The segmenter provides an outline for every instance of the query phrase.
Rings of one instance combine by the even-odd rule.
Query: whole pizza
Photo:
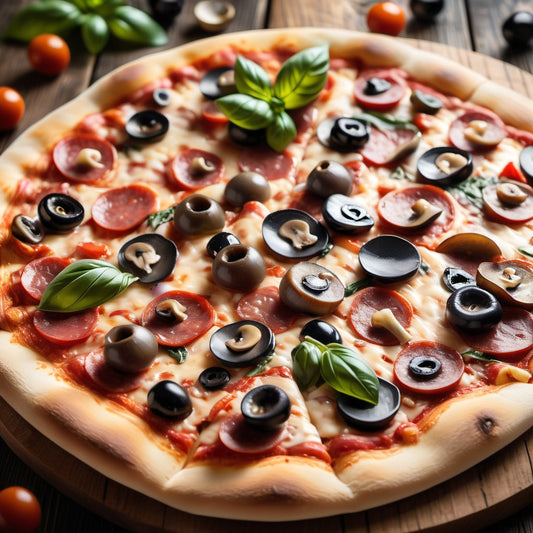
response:
[[[358,511],[404,498],[448,479],[501,449],[533,425],[533,103],[471,70],[388,37],[350,32],[307,29],[245,32],[208,39],[146,57],[114,71],[20,136],[0,158],[1,205],[0,242],[0,394],[31,424],[61,447],[104,475],[168,505],[192,513],[247,520],[284,521]]]

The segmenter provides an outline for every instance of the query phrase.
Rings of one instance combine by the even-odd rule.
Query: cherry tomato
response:
[[[33,69],[40,73],[47,75],[57,75],[67,68],[70,61],[70,50],[66,42],[59,36],[52,34],[41,34],[34,38],[30,43],[28,47],[28,55],[29,61]]]
[[[36,530],[39,525],[41,518],[41,507],[39,502],[33,493],[22,487],[12,486],[0,491],[0,531],[7,533],[30,533]]]
[[[367,25],[370,31],[380,33],[397,36],[402,31],[405,26],[406,18],[404,10],[397,3],[390,1],[383,2],[380,2],[372,6],[367,13]]]
[[[25,108],[25,104],[21,95],[15,90],[8,87],[0,87],[0,130],[8,130],[13,129],[23,116]]]

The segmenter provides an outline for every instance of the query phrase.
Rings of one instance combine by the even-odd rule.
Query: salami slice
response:
[[[366,165],[382,166],[402,157],[406,154],[404,147],[408,147],[414,140],[417,134],[415,129],[409,128],[403,128],[397,127],[393,128],[381,129],[372,126],[369,139],[360,152]]]
[[[40,300],[44,291],[48,285],[57,274],[70,264],[70,259],[51,256],[33,260],[24,267],[22,271],[20,280],[22,288],[24,292],[24,296],[36,303]]]
[[[495,115],[491,115],[479,112],[468,112],[463,115],[452,122],[449,129],[449,139],[451,144],[460,149],[473,152],[477,151],[481,151],[494,148],[506,135],[506,131],[504,123]],[[483,142],[476,142],[468,138],[465,133],[470,126],[480,124],[480,138]]]
[[[262,175],[268,180],[275,180],[283,178],[292,178],[296,170],[296,160],[287,152],[280,153],[276,152],[265,145],[266,146],[254,146],[242,149],[239,157],[238,166],[241,171],[251,171],[256,172]]]
[[[98,313],[96,307],[82,311],[73,313],[65,313],[41,311],[37,310],[34,315],[33,320],[34,327],[43,337],[52,342],[65,345],[76,344],[87,340],[94,330],[96,326],[98,317]]]
[[[357,335],[370,342],[384,346],[390,346],[399,344],[398,339],[386,329],[372,326],[372,315],[377,311],[388,308],[390,309],[400,324],[405,328],[409,326],[413,313],[411,305],[406,299],[394,290],[377,287],[368,287],[357,292],[353,300],[348,319],[351,326]]]
[[[85,134],[79,134],[67,137],[59,141],[55,146],[53,150],[52,156],[55,167],[65,178],[78,182],[92,183],[103,179],[115,166],[117,158],[117,154],[113,145],[106,140],[93,135]]]
[[[196,294],[177,290],[173,290],[164,293],[152,300],[143,311],[141,318],[141,324],[152,332],[160,344],[168,346],[183,346],[195,340],[204,334],[213,326],[216,316],[215,310],[205,298]],[[174,300],[185,308],[183,320],[169,320],[156,315],[156,306],[167,300]]]
[[[102,229],[119,232],[131,230],[141,223],[152,213],[156,210],[158,201],[157,194],[149,187],[139,184],[134,184],[127,186],[109,190],[99,196],[93,205],[92,210],[92,217],[95,223]]]
[[[196,190],[216,183],[220,181],[224,172],[224,165],[222,160],[216,155],[205,151],[194,149],[185,149],[171,161],[168,176],[171,185],[187,190]]]

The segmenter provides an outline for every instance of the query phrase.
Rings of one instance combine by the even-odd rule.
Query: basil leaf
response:
[[[268,103],[263,100],[254,98],[248,95],[240,94],[232,94],[220,98],[216,100],[216,105],[220,110],[230,121],[243,128],[251,130],[256,130],[264,128],[274,121],[274,114]]]
[[[490,177],[476,176],[469,178],[455,186],[446,189],[460,201],[467,201],[471,203],[481,210],[483,209],[484,202],[482,192],[483,188],[488,185],[492,185],[498,182],[498,177]]]
[[[484,352],[476,350],[469,350],[465,352],[460,355],[465,356],[466,356],[479,360],[486,362],[500,362],[499,360],[488,357]]]
[[[54,278],[45,290],[38,307],[38,310],[60,312],[75,312],[98,306],[110,300],[121,293],[138,278],[128,273],[124,273],[111,264],[97,260],[80,260],[69,265]]]
[[[369,112],[367,113],[363,113],[354,118],[360,120],[364,120],[379,130],[396,129],[408,129],[417,132],[420,130],[412,123],[404,120],[398,119],[392,116],[380,113]]]
[[[161,26],[156,22],[147,14],[141,10],[128,5],[122,5],[115,8],[108,20],[108,25],[111,32],[117,37],[122,40],[146,45],[157,46],[165,45],[168,41],[167,35]]]
[[[272,88],[269,76],[264,69],[254,62],[238,55],[235,66],[235,83],[239,93],[245,94],[266,101],[270,101],[272,94]]]
[[[184,363],[188,355],[188,351],[186,347],[184,346],[178,346],[180,347],[167,348],[167,353],[174,359],[175,359],[178,364],[180,364]]]
[[[326,255],[330,253],[334,246],[333,243],[328,243],[321,251],[318,256],[318,258],[322,258],[326,256]]]
[[[354,294],[358,291],[372,284],[372,278],[368,277],[357,281],[350,284],[345,288],[344,295],[346,297],[352,296]]]
[[[87,14],[85,17],[81,27],[82,38],[87,49],[91,54],[96,55],[104,48],[108,41],[109,35],[109,30],[106,21],[102,16],[95,14]]]
[[[530,257],[533,257],[533,246],[529,246],[527,245],[518,249],[518,252],[522,254],[523,255]]]
[[[3,38],[19,40],[25,42],[29,41],[38,35],[45,33],[63,33],[73,28],[79,24],[83,16],[82,12],[73,4],[63,0],[48,0],[28,5],[17,13],[8,26],[3,35]]]
[[[292,140],[294,140],[297,134],[296,127],[291,117],[286,112],[282,112],[275,115],[274,120],[267,128],[266,137],[268,145],[277,152],[282,152]]]
[[[322,355],[321,350],[312,342],[304,341],[294,347],[291,353],[293,365],[292,371],[299,388],[303,391],[316,384],[320,376],[320,362]]]
[[[249,371],[245,376],[248,377],[252,377],[257,375],[261,373],[272,359],[274,355],[274,350],[273,352],[260,362],[256,365],[256,367]]]
[[[320,362],[321,374],[324,380],[333,388],[337,391],[376,405],[379,399],[379,383],[376,375],[370,366],[349,347],[334,343],[327,345],[327,351],[323,354]]]
[[[126,5],[128,0],[85,0],[88,4],[91,10],[97,14],[101,15],[102,17],[106,18],[112,15],[115,9],[119,6]]]
[[[161,225],[172,220],[174,216],[174,207],[172,207],[153,213],[147,217],[147,221],[150,226],[155,230]]]
[[[327,45],[323,45],[304,50],[294,55],[283,64],[277,76],[274,86],[274,94],[284,102],[286,109],[292,109],[304,106],[316,98],[324,86],[327,80],[329,65],[329,50]]]
[[[429,271],[431,267],[427,263],[422,260],[419,268],[420,272],[424,273],[422,274],[427,274]]]

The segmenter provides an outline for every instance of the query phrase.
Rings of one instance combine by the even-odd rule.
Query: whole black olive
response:
[[[38,205],[38,215],[43,226],[48,230],[61,233],[70,231],[76,227],[83,221],[84,213],[84,209],[81,203],[70,196],[60,193],[51,193],[42,198]]]
[[[125,324],[116,326],[109,330],[105,336],[104,343],[104,357],[107,363],[110,366],[121,372],[133,373],[142,372],[151,366],[158,352],[158,343],[151,331],[139,325],[131,324]]]
[[[504,22],[502,29],[503,36],[510,46],[518,48],[525,48],[533,37],[533,13],[526,11],[518,11],[511,14]]]
[[[479,332],[488,330],[495,326],[502,318],[502,307],[498,300],[489,292],[477,286],[467,286],[454,291],[447,300],[446,309],[446,318],[453,325],[465,331],[472,332]]]
[[[289,418],[291,410],[291,403],[289,398],[285,391],[279,387],[272,385],[263,385],[250,390],[244,397],[241,403],[241,411],[247,423],[260,429],[273,430],[278,428]]]
[[[432,357],[420,356],[416,356],[411,359],[409,363],[409,371],[415,378],[420,379],[429,379],[433,377],[440,372],[442,366],[440,361],[436,358]]]
[[[201,93],[208,99],[213,100],[236,91],[233,75],[234,71],[232,67],[227,66],[225,67],[218,67],[206,73],[201,79],[199,88]]]
[[[145,110],[135,113],[126,123],[125,128],[126,132],[132,139],[144,141],[158,141],[168,132],[169,126],[169,122],[166,116],[155,110]]]
[[[149,391],[147,397],[148,405],[151,411],[158,415],[170,418],[182,420],[189,416],[192,411],[192,404],[188,393],[182,386],[175,382],[170,380],[163,380],[154,385]]]
[[[252,130],[246,129],[239,126],[229,121],[228,128],[228,134],[231,139],[236,143],[243,146],[251,146],[256,145],[262,142],[265,138],[265,129]]]
[[[233,206],[242,207],[246,202],[253,201],[263,202],[267,200],[271,197],[271,188],[267,179],[262,175],[256,172],[250,171],[246,171],[238,174],[232,178],[226,185],[224,193],[225,200]]]
[[[359,233],[371,229],[374,224],[374,220],[367,212],[364,207],[360,206],[349,197],[341,194],[333,194],[326,199],[322,206],[322,212],[325,222],[332,230],[347,233]]]
[[[436,17],[440,13],[443,8],[445,4],[444,0],[410,0],[409,6],[414,16],[419,19],[424,20],[430,20]]]
[[[322,121],[317,128],[317,137],[320,143],[329,148],[341,152],[352,151],[359,148],[368,141],[370,134],[370,127],[366,121],[350,117],[329,117]]]
[[[353,180],[351,174],[345,166],[335,161],[327,160],[323,160],[317,164],[313,170],[309,174],[307,178],[307,189],[314,194],[320,197],[326,198],[333,194],[350,195],[353,187]]]
[[[240,240],[234,234],[227,232],[219,232],[212,237],[207,243],[206,247],[207,253],[211,258],[215,258],[218,253],[224,248],[231,245],[237,244],[241,244]]]
[[[222,388],[229,382],[231,377],[229,371],[222,367],[209,367],[201,372],[199,376],[199,383],[207,390],[217,390]]]
[[[306,337],[310,337],[326,345],[332,343],[342,344],[342,337],[338,330],[328,322],[319,319],[315,319],[306,323],[300,333],[300,340],[304,340]]]
[[[15,216],[12,222],[11,229],[13,236],[23,242],[31,244],[36,244],[42,241],[44,237],[44,230],[39,218],[33,219],[25,215],[20,214]]]
[[[224,211],[220,205],[214,200],[206,196],[199,194],[194,194],[187,197],[174,207],[174,211],[173,224],[177,230],[187,235],[197,235],[215,233],[221,230],[225,224],[225,216]]]
[[[452,267],[446,267],[443,272],[442,279],[443,283],[447,289],[451,292],[466,286],[476,285],[476,281],[474,277],[463,269]]]

